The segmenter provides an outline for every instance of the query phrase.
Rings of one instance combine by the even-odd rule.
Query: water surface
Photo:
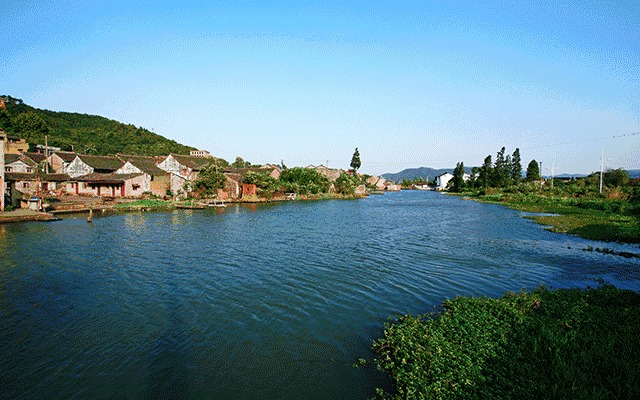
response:
[[[387,316],[430,311],[444,299],[459,295],[499,296],[506,291],[530,290],[542,284],[554,287],[593,286],[603,280],[624,288],[640,290],[640,264],[637,260],[581,250],[590,246],[640,253],[638,246],[606,244],[548,232],[516,211],[423,191],[390,193],[356,201],[332,201],[253,206],[231,206],[224,210],[124,214],[95,219],[91,225],[82,217],[70,217],[58,222],[0,225],[0,398],[167,398],[364,399],[372,396],[374,387],[386,384],[383,376],[371,368],[355,369],[350,366],[355,357],[369,357],[370,340],[379,335]]]

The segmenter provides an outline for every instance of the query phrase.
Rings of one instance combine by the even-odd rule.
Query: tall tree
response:
[[[465,163],[461,162],[457,164],[455,169],[454,169],[452,181],[452,191],[455,192],[460,192],[463,190],[465,182],[464,181],[464,164]]]
[[[354,172],[357,172],[361,165],[360,155],[357,147],[352,157],[350,165]]]
[[[497,154],[494,171],[492,183],[492,187],[503,187],[507,186],[507,181],[510,177],[510,166],[505,157],[505,147],[502,147],[500,151]]]
[[[539,166],[538,162],[534,159],[533,158],[528,165],[526,173],[526,180],[529,181],[535,181],[540,179],[540,173]]]
[[[511,163],[511,177],[512,181],[516,184],[520,182],[522,175],[522,171],[521,158],[519,148],[516,148],[512,156]]]
[[[492,167],[492,158],[489,154],[484,160],[483,164],[479,172],[479,178],[480,184],[484,189],[488,188],[491,184],[492,174],[493,176]]]

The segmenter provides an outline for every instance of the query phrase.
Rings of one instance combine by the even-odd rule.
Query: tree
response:
[[[604,184],[609,187],[618,187],[627,185],[630,181],[630,176],[627,170],[621,169],[608,169],[604,174]]]
[[[526,175],[526,180],[529,181],[536,181],[540,179],[540,174],[539,165],[538,163],[535,159],[530,161],[527,168]]]
[[[353,195],[357,186],[357,177],[353,176],[346,173],[342,173],[335,181],[334,184],[336,192],[343,195]]]
[[[350,165],[354,172],[357,172],[361,165],[361,162],[359,152],[357,147],[352,157]]]
[[[492,158],[489,154],[484,160],[483,164],[479,172],[479,180],[482,187],[486,189],[490,186],[493,173],[492,170]]]
[[[27,134],[34,138],[38,138],[42,135],[49,133],[49,128],[43,118],[36,113],[32,111],[28,111],[20,114],[14,118],[13,123],[15,130],[16,134]]]
[[[461,162],[457,164],[455,169],[454,169],[452,181],[452,192],[461,192],[464,188],[465,184],[464,179],[464,164],[465,163]]]
[[[255,184],[258,190],[258,194],[265,197],[269,199],[273,196],[274,193],[277,189],[277,180],[265,172],[257,172],[249,171],[245,176],[242,181],[244,183],[251,184]]]
[[[250,164],[249,162],[245,162],[242,158],[238,156],[235,160],[231,165],[231,167],[236,168],[247,168],[251,165]]]
[[[512,156],[511,163],[511,178],[516,185],[521,179],[522,175],[522,171],[521,158],[519,148],[516,148]]]
[[[505,157],[505,147],[502,147],[500,151],[497,154],[493,176],[491,186],[501,188],[507,186],[511,176],[510,169],[511,169],[510,162],[510,157]]]
[[[226,176],[218,170],[218,166],[216,164],[212,163],[202,169],[199,174],[193,185],[193,189],[199,194],[203,196],[208,196],[217,194],[217,189],[223,188],[226,182]]]

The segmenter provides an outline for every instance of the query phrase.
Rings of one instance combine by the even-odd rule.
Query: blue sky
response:
[[[546,175],[555,163],[555,173],[587,173],[598,169],[601,150],[605,153],[606,166],[640,169],[640,17],[640,3],[633,1],[439,1],[201,1],[175,2],[153,1],[3,1],[0,5],[0,22],[5,33],[0,45],[0,91],[39,108],[100,115],[148,129],[179,142],[210,151],[213,155],[233,161],[237,155],[255,163],[284,162],[289,166],[328,163],[330,167],[347,168],[355,146],[360,149],[363,173],[378,174],[419,166],[452,167],[460,160],[468,166],[481,164],[484,157],[506,146],[508,154],[519,146],[525,166],[532,158],[542,162]]]

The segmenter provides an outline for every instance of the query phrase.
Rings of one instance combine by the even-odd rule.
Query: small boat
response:
[[[215,207],[222,208],[226,207],[226,205],[224,201],[222,200],[214,199],[213,202],[208,203],[208,206],[211,207]]]

